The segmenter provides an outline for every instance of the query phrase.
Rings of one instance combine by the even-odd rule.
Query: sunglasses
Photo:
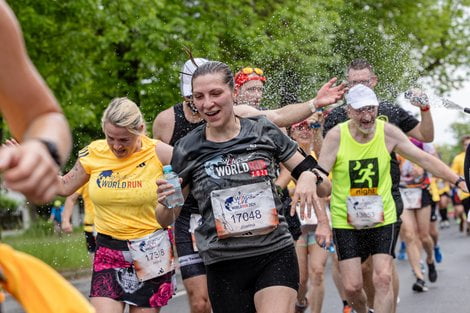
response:
[[[248,75],[254,73],[258,75],[262,76],[264,72],[263,71],[263,70],[259,68],[246,67],[241,70],[242,73]]]

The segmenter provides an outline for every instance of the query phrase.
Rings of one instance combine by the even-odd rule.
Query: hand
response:
[[[429,104],[429,100],[427,95],[422,90],[418,89],[414,88],[416,89],[411,89],[410,92],[409,99],[411,104],[418,107],[422,108],[423,107],[427,107]]]
[[[332,233],[329,224],[330,223],[326,220],[327,221],[318,221],[318,222],[315,233],[315,240],[319,246],[320,245],[322,248],[326,248],[330,246],[332,242]]]
[[[314,207],[319,208],[321,207],[317,194],[316,185],[316,175],[309,171],[306,171],[302,173],[297,181],[291,203],[291,208],[290,212],[291,216],[295,215],[297,203],[300,205],[300,217],[303,221],[306,213],[308,217],[311,217],[311,211]]]
[[[73,229],[73,228],[70,222],[64,220],[61,225],[62,230],[66,233],[72,233]]]
[[[175,190],[173,185],[168,183],[165,179],[157,179],[156,182],[157,184],[157,188],[158,202],[164,206],[167,207],[166,198],[168,195],[174,194]],[[182,179],[180,177],[180,183],[182,183]]]
[[[325,106],[333,104],[342,99],[343,95],[347,91],[347,87],[345,83],[342,83],[336,86],[333,85],[338,79],[335,77],[321,87],[317,94],[315,98],[315,105],[317,109]]]
[[[15,147],[20,145],[14,138],[10,138],[9,140],[8,138],[2,146],[9,147]]]
[[[457,186],[459,188],[464,192],[468,193],[469,192],[468,187],[465,181],[461,181]]]
[[[41,204],[49,202],[53,199],[57,192],[59,187],[59,180],[58,175],[59,169],[51,157],[45,146],[40,142],[36,140],[29,140],[19,145],[3,145],[0,149],[0,170],[3,174],[4,183],[7,188],[23,193],[29,200],[35,203]]]

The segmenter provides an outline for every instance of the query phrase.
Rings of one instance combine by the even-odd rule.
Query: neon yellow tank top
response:
[[[335,164],[332,170],[332,194],[330,206],[332,222],[333,228],[354,229],[354,227],[347,222],[347,208],[346,204],[348,196],[371,195],[380,195],[382,199],[384,214],[384,222],[373,227],[378,227],[394,223],[397,219],[395,204],[391,193],[392,183],[390,171],[390,165],[391,157],[386,147],[384,129],[385,122],[377,119],[375,135],[372,140],[364,144],[357,142],[351,135],[349,129],[349,121],[340,124],[340,142]]]
[[[142,146],[141,150],[124,159],[118,159],[109,148],[105,140],[98,140],[93,142],[79,153],[81,165],[90,176],[88,192],[95,208],[95,217],[94,221],[97,232],[123,240],[140,238],[152,233],[161,228],[156,219],[155,210],[157,203],[157,190],[156,179],[162,175],[162,165],[155,152],[155,147],[159,142],[142,135]]]

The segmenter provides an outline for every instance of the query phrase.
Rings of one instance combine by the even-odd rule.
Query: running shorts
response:
[[[390,255],[395,258],[394,252],[399,230],[397,223],[394,223],[380,227],[357,230],[358,229],[342,229],[334,228],[333,231],[334,240],[339,261],[359,257],[360,257],[362,262],[372,255],[381,253]]]
[[[255,313],[254,295],[258,291],[271,286],[285,286],[293,289],[297,291],[299,284],[299,272],[297,258],[294,246],[289,246],[273,252],[256,256],[239,259],[218,262],[207,266],[207,278],[209,295],[212,307],[214,313]]]
[[[170,272],[158,277],[142,282],[137,277],[132,263],[132,259],[128,248],[127,241],[115,239],[108,235],[98,234],[96,239],[97,247],[93,264],[93,271],[91,284],[90,297],[104,297],[130,304],[139,307],[148,308],[161,307],[167,304],[168,300],[173,296],[174,290],[174,286],[172,279],[174,272]]]

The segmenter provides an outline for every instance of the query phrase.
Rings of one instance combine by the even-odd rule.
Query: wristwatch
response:
[[[456,181],[454,184],[457,188],[459,184],[459,183],[463,181],[464,183],[465,181],[465,180],[461,175]]]
[[[57,146],[54,142],[44,139],[38,138],[37,140],[43,144],[45,144],[44,145],[48,151],[51,157],[58,166],[61,167],[61,163],[60,158],[58,151]]]
[[[316,185],[320,185],[323,181],[323,179],[320,174],[316,168],[314,168],[310,170],[314,175],[315,173],[316,179],[317,177],[316,184]]]

